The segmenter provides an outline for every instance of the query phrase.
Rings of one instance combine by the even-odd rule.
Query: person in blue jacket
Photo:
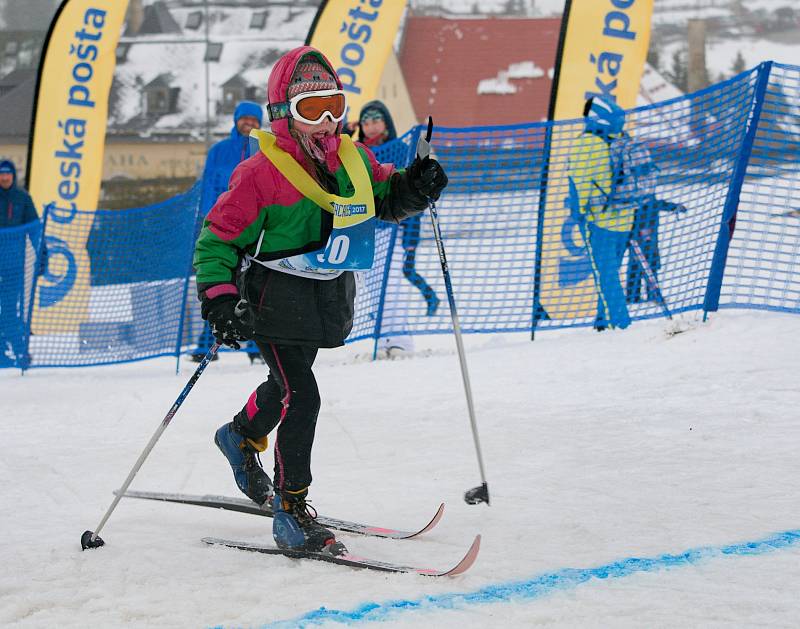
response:
[[[602,331],[608,327],[624,329],[631,323],[625,297],[620,281],[619,271],[629,239],[638,202],[624,185],[624,168],[612,159],[611,147],[623,131],[626,112],[608,98],[595,97],[587,100],[584,109],[584,132],[573,141],[568,162],[569,194],[568,202],[572,213],[580,226],[589,256],[598,296],[597,313],[594,324],[595,329]]]
[[[0,365],[8,359],[6,354],[9,345],[16,359],[16,365],[25,369],[29,364],[24,321],[25,253],[25,239],[23,233],[17,238],[11,236],[3,239],[3,249],[0,253]],[[0,164],[0,229],[13,228],[39,222],[39,217],[30,195],[17,185],[17,176],[15,164],[9,160],[2,160]],[[38,274],[46,273],[47,259],[47,250],[43,246],[35,269]],[[40,229],[32,229],[29,231],[34,249],[38,250],[41,233]]]
[[[263,106],[251,101],[242,101],[236,106],[233,117],[234,124],[229,137],[216,143],[211,147],[207,156],[203,174],[200,204],[200,214],[197,229],[198,234],[206,216],[220,195],[227,190],[231,175],[238,164],[247,159],[259,149],[251,149],[249,138],[250,131],[261,127],[263,116]],[[207,323],[204,323],[196,351],[191,357],[194,362],[201,362],[213,341],[213,336]],[[255,354],[249,354],[252,361]]]

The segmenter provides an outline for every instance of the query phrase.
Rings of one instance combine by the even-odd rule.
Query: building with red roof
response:
[[[450,19],[410,15],[406,21],[399,57],[399,61],[417,119],[422,121],[430,114],[438,126],[460,127],[523,123],[547,119],[554,64],[561,23],[561,18],[466,18]]]

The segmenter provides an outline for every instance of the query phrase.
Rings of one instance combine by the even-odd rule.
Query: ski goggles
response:
[[[267,110],[270,121],[290,117],[298,121],[311,125],[318,124],[327,116],[336,124],[345,118],[346,110],[346,98],[344,92],[338,89],[305,92],[297,95],[287,102],[272,104],[268,104]]]
[[[376,108],[371,108],[362,113],[360,118],[360,122],[375,121],[385,121],[384,115],[382,111]]]

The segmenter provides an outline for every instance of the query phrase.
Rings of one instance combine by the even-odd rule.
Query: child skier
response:
[[[424,211],[429,199],[436,200],[448,182],[442,167],[434,159],[416,160],[405,172],[377,162],[370,150],[339,133],[347,109],[342,84],[326,58],[312,47],[299,47],[285,54],[275,65],[268,82],[268,109],[272,133],[259,132],[260,152],[236,167],[228,189],[210,211],[196,245],[194,260],[203,314],[218,341],[236,348],[241,341],[254,339],[270,371],[267,380],[258,386],[232,421],[218,428],[214,440],[231,465],[237,485],[249,498],[263,505],[274,489],[257,456],[267,448],[267,435],[277,427],[275,442],[273,537],[280,548],[323,551],[335,541],[333,533],[317,523],[305,504],[312,477],[309,462],[321,400],[312,369],[318,348],[341,346],[352,328],[355,291],[354,270],[369,268],[372,264],[375,218],[395,223]]]

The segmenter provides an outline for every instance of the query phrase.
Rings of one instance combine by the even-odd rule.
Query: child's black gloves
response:
[[[439,162],[434,159],[426,156],[423,160],[415,159],[407,171],[408,183],[421,195],[432,201],[437,201],[443,189],[447,186],[448,178]]]
[[[201,315],[209,323],[212,332],[218,342],[234,349],[240,349],[239,342],[247,340],[252,337],[253,332],[246,327],[236,312],[236,307],[239,301],[239,296],[230,294],[224,294],[210,299],[204,297],[201,304]]]

